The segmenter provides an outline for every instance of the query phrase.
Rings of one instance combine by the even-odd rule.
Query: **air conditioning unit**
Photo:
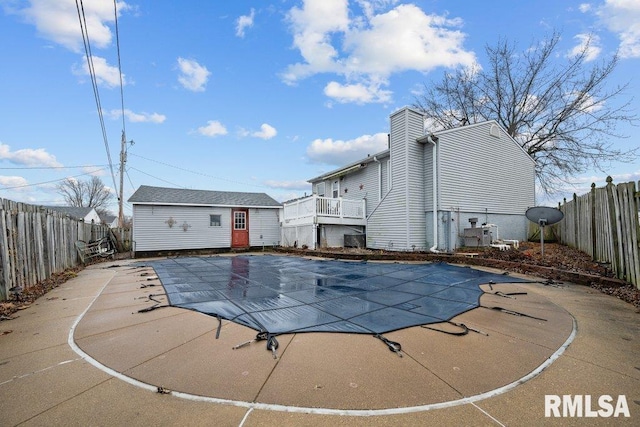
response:
[[[478,220],[477,218],[470,218],[469,221],[472,227],[463,229],[464,245],[468,247],[485,247],[490,245],[492,241],[491,227],[485,226],[476,227]]]
[[[366,234],[344,234],[344,248],[366,248]]]

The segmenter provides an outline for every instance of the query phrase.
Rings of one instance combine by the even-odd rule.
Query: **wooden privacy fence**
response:
[[[108,225],[85,223],[56,211],[37,206],[0,199],[0,301],[6,300],[10,295],[10,288],[18,286],[26,289],[56,274],[80,264],[75,244],[77,240],[92,241],[111,235]]]
[[[636,189],[635,183],[631,182],[614,185],[608,176],[606,186],[597,189],[593,183],[591,192],[581,196],[574,195],[573,200],[566,202],[558,207],[564,214],[564,220],[556,225],[557,234],[561,242],[589,254],[596,261],[609,264],[616,277],[631,283],[640,289],[640,231],[639,218],[640,194]]]

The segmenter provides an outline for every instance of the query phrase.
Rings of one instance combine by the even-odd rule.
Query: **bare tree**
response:
[[[637,117],[629,110],[630,100],[615,103],[628,86],[605,87],[620,59],[616,55],[589,67],[592,39],[587,40],[579,51],[558,64],[556,57],[561,36],[554,32],[551,36],[521,53],[517,52],[514,45],[503,39],[494,47],[487,46],[488,67],[484,68],[466,69],[446,74],[438,84],[426,85],[423,94],[417,97],[414,106],[426,114],[434,130],[452,128],[481,121],[494,119],[537,161],[536,175],[543,192],[552,193],[570,178],[593,168],[601,170],[612,160],[633,162],[638,156],[638,149],[622,150],[613,148],[610,138],[624,138],[615,129],[620,122],[635,124]]]
[[[74,179],[68,178],[57,185],[57,191],[61,194],[68,205],[76,207],[91,207],[95,208],[97,213],[101,215],[107,212],[107,205],[113,197],[113,195],[99,177],[93,176],[90,180],[84,181],[79,181]]]

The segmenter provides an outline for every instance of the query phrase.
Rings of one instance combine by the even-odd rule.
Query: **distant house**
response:
[[[246,248],[278,245],[280,238],[280,218],[281,204],[266,194],[262,193],[229,192],[155,187],[143,185],[127,200],[133,205],[133,238],[136,252],[147,252],[222,248]]]
[[[43,207],[59,212],[72,218],[84,221],[86,223],[90,223],[101,224],[102,222],[99,216],[94,207],[84,207],[62,206],[43,206]]]
[[[101,223],[102,223],[109,226],[110,228],[114,228],[118,227],[118,218],[116,215],[112,215],[108,214],[110,215],[103,215],[101,218]]]
[[[356,245],[374,249],[451,251],[463,245],[484,246],[498,239],[525,240],[527,236],[526,209],[535,205],[535,161],[493,120],[426,135],[424,129],[424,115],[412,109],[404,108],[390,115],[390,129],[388,149],[309,180],[313,187],[311,196],[283,204],[282,244],[286,246],[305,245],[309,247]]]

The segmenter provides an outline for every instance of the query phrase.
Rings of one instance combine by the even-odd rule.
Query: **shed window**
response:
[[[212,215],[214,214],[210,215],[210,226],[213,227],[220,227],[221,225],[221,215]]]

